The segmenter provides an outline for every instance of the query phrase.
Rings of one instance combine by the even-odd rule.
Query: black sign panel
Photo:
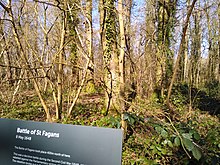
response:
[[[7,119],[0,119],[0,164],[7,165],[15,165],[19,164],[32,165],[121,165],[122,137],[122,131],[118,129],[78,126],[63,124],[50,123],[15,120]]]

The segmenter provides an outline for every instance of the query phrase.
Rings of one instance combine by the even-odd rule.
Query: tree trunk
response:
[[[89,69],[88,76],[87,75],[88,79],[86,90],[87,88],[87,92],[91,93],[94,92],[95,88],[94,81],[94,64],[93,47],[93,36],[92,19],[92,0],[87,0],[86,3],[86,18],[87,20],[85,24],[86,28],[86,38],[87,52],[90,59]]]
[[[125,50],[126,46],[125,39],[125,31],[123,15],[124,15],[123,2],[123,0],[119,0],[118,3],[118,15],[119,19],[120,37],[120,47],[119,64],[119,83],[120,81],[119,90],[120,105],[121,113],[121,117],[122,129],[124,132],[124,138],[125,138],[127,130],[127,123],[124,118],[125,110],[125,77],[124,73],[125,73],[124,67],[125,63]]]
[[[56,117],[57,119],[61,119],[62,108],[63,92],[63,67],[65,51],[64,47],[65,43],[66,28],[67,24],[67,14],[66,10],[67,8],[67,4],[66,0],[64,2],[64,8],[65,10],[63,12],[62,28],[61,35],[59,51],[59,58],[58,71],[57,76],[58,74],[57,80],[58,84],[57,89],[57,95],[58,107],[58,111],[56,113]]]
[[[104,79],[105,95],[105,99],[106,111],[105,115],[107,115],[110,109],[113,110],[118,110],[118,97],[117,99],[118,93],[118,63],[117,45],[116,42],[116,23],[115,7],[114,0],[110,0],[104,1],[101,0],[99,5],[100,15],[100,26],[101,32],[100,30],[102,46],[104,69],[103,67],[104,73]]]
[[[176,9],[176,5],[177,1],[176,0],[172,1],[168,0],[161,0],[163,1],[158,1],[156,2],[157,8],[157,56],[159,63],[158,61],[157,67],[158,65],[157,72],[157,85],[159,89],[161,92],[161,98],[163,98],[165,89],[167,89],[169,80],[171,76],[171,73],[173,69],[173,54],[171,50],[170,50],[172,35],[172,30],[174,29],[174,25]]]
[[[169,85],[167,98],[166,100],[167,106],[171,109],[170,101],[170,97],[172,92],[172,88],[175,80],[176,78],[177,73],[179,66],[179,64],[180,60],[183,47],[183,45],[185,41],[186,32],[188,27],[189,20],[193,10],[195,4],[197,0],[193,0],[193,1],[191,5],[191,6],[187,12],[187,16],[185,22],[183,26],[181,40],[178,52],[177,59],[175,64],[173,73],[170,85]]]
[[[191,67],[192,81],[192,85],[198,88],[199,82],[200,67],[201,49],[201,38],[200,21],[200,16],[199,12],[195,12],[193,15],[194,23],[194,27],[192,29],[192,39],[191,56]]]

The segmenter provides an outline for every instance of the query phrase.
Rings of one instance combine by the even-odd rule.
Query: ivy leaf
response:
[[[192,151],[194,149],[194,145],[191,140],[187,138],[183,138],[183,143],[186,148],[188,151]]]
[[[156,128],[155,126],[155,130],[158,132],[156,133],[161,133],[162,128],[158,126]]]
[[[123,119],[124,120],[128,120],[129,116],[127,113],[125,113]]]
[[[135,120],[134,118],[130,116],[128,119],[128,120],[132,126],[134,124]]]
[[[158,151],[162,151],[162,148],[157,146],[156,147]]]
[[[174,143],[176,146],[180,146],[180,141],[179,137],[177,137],[174,139]]]
[[[163,143],[162,144],[166,145],[168,142],[169,141],[165,139]]]
[[[197,147],[194,147],[192,151],[192,153],[195,159],[196,158],[198,161],[200,159],[202,155],[200,151]]]
[[[161,136],[164,138],[168,137],[168,135],[167,131],[163,129],[161,132]]]
[[[163,155],[166,155],[167,153],[166,149],[162,149],[161,152]]]
[[[155,149],[155,147],[153,144],[151,147],[150,145],[150,149],[153,149],[151,150]]]
[[[191,130],[190,129],[189,134],[193,135],[194,139],[196,140],[200,140],[201,137],[200,137],[199,133],[195,130]]]
[[[172,148],[173,146],[172,142],[169,140],[168,141],[168,146]]]
[[[196,140],[200,140],[200,136],[196,131],[193,135],[193,136]]]
[[[182,134],[183,138],[190,139],[192,139],[192,134],[190,133],[184,133]]]
[[[131,160],[131,165],[135,165],[136,164],[135,160]]]

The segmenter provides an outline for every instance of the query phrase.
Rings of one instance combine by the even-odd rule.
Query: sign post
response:
[[[25,121],[6,119],[0,119],[0,156],[1,164],[10,165],[22,164],[31,165],[121,165],[122,137],[122,132],[120,129],[102,128],[86,126],[78,126],[63,124],[40,122]]]

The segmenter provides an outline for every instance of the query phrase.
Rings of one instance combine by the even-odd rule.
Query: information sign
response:
[[[85,126],[79,126],[64,124],[51,123],[4,119],[0,119],[0,163],[6,165],[15,165],[19,164],[32,165],[121,165],[122,137],[122,131],[119,129],[104,128]]]

